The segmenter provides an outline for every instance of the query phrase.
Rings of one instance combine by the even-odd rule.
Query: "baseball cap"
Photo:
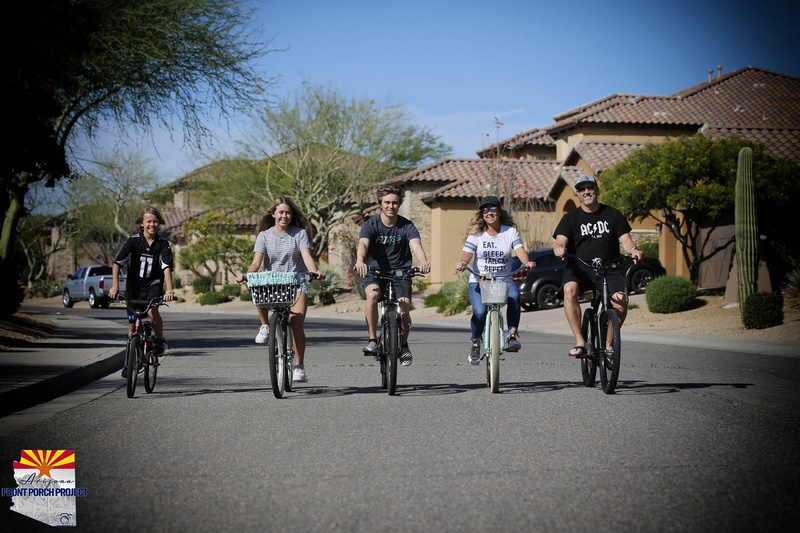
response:
[[[494,206],[501,207],[501,204],[497,197],[493,196],[487,196],[482,199],[479,208],[482,208],[488,206]]]
[[[597,182],[594,177],[589,175],[584,174],[579,176],[574,185],[576,189],[582,184],[589,184],[598,187]]]

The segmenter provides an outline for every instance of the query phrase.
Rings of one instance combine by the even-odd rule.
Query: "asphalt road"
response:
[[[88,496],[77,500],[77,531],[280,531],[289,532],[454,531],[781,531],[797,523],[800,470],[799,434],[800,396],[795,380],[800,374],[800,359],[754,355],[623,341],[623,368],[615,396],[580,385],[580,366],[563,355],[569,343],[564,337],[527,335],[522,353],[506,355],[501,367],[501,393],[491,394],[485,384],[485,368],[467,364],[467,330],[417,324],[412,335],[413,365],[399,369],[397,397],[381,391],[378,364],[360,354],[364,333],[361,321],[309,320],[307,365],[310,381],[278,401],[271,393],[264,349],[253,344],[255,317],[182,313],[169,316],[170,354],[164,360],[154,394],[146,394],[140,383],[135,399],[128,399],[118,372],[61,399],[30,410],[35,423],[0,438],[1,486],[13,486],[12,465],[23,449],[76,449],[77,486],[88,488]],[[0,530],[35,531],[51,529],[9,510],[11,498],[0,499]]]

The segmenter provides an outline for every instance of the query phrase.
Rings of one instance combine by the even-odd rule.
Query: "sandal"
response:
[[[581,346],[577,345],[570,350],[569,355],[570,357],[574,357],[578,359],[585,358],[586,358],[587,354],[585,346]],[[576,353],[572,353],[576,351],[578,352]]]

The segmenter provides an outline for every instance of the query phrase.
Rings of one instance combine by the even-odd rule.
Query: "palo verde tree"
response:
[[[7,134],[5,165],[0,170],[4,194],[0,198],[0,212],[4,215],[0,237],[0,260],[6,261],[13,252],[19,219],[26,214],[25,199],[32,184],[41,183],[51,186],[74,173],[74,162],[70,156],[73,140],[82,135],[92,140],[101,124],[115,125],[124,136],[128,127],[149,133],[153,122],[168,128],[180,123],[186,144],[196,147],[211,134],[205,123],[214,116],[225,117],[254,108],[268,85],[254,69],[254,62],[266,53],[264,40],[247,29],[252,10],[241,0],[45,0],[19,4],[7,29],[9,42],[25,43],[25,54],[8,54],[9,74],[5,87],[12,119],[6,123]]]
[[[210,290],[215,290],[215,281],[221,273],[226,273],[233,277],[240,273],[245,272],[250,263],[252,256],[253,244],[251,240],[234,235],[236,225],[232,216],[222,213],[207,213],[184,223],[183,237],[189,244],[179,251],[177,261],[180,268],[189,270],[199,278],[206,277],[210,279],[211,283]]]
[[[306,215],[314,232],[312,247],[314,255],[318,257],[327,249],[329,231],[352,215],[360,212],[365,203],[374,203],[372,192],[376,184],[427,162],[440,159],[452,151],[428,130],[412,124],[406,111],[401,106],[381,106],[373,100],[349,97],[332,88],[305,82],[301,90],[274,105],[267,106],[254,117],[254,131],[227,172],[222,172],[206,182],[208,203],[218,208],[239,208],[247,206],[258,215],[279,195],[289,196]]]
[[[681,244],[683,257],[689,268],[692,282],[697,282],[700,264],[734,244],[734,235],[728,241],[711,247],[707,237],[719,223],[732,223],[735,200],[736,175],[739,149],[750,147],[753,151],[753,175],[758,202],[759,224],[760,231],[781,255],[780,262],[791,262],[793,232],[788,208],[800,192],[799,168],[797,164],[769,156],[762,145],[739,138],[711,140],[699,134],[691,137],[678,137],[657,145],[649,145],[637,150],[602,174],[602,200],[620,209],[631,220],[653,219],[662,224],[663,230],[670,231]]]

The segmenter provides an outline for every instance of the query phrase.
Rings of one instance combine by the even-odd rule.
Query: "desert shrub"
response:
[[[800,268],[796,268],[788,274],[783,287],[783,293],[787,304],[791,307],[800,307]]]
[[[340,275],[335,272],[327,272],[325,278],[312,281],[308,283],[309,302],[318,301],[320,305],[331,305],[335,303],[335,295],[341,293],[344,289],[344,283]]]
[[[230,297],[227,296],[219,291],[210,291],[202,294],[197,298],[197,302],[201,305],[214,305],[230,301]]]
[[[650,311],[654,313],[661,313],[665,314],[679,312],[689,309],[696,298],[696,285],[689,280],[676,275],[665,275],[656,278],[648,284],[645,293],[645,297],[647,305]]]
[[[192,281],[192,290],[197,294],[201,294],[209,292],[212,286],[212,282],[211,278],[203,276],[196,278]]]
[[[240,296],[241,292],[241,286],[238,284],[229,284],[223,286],[220,292],[225,296],[230,299],[234,299]]]
[[[745,301],[742,313],[742,320],[746,329],[765,329],[783,324],[783,298],[780,293],[772,292],[760,292],[749,295]]]
[[[447,315],[451,315],[463,312],[470,307],[468,287],[468,276],[464,275],[457,281],[447,283],[443,285],[439,292],[431,294],[425,297],[423,301],[426,307],[436,307],[438,312]]]
[[[48,298],[60,295],[62,291],[62,283],[57,282],[48,278],[44,278],[42,279],[34,280],[28,288],[28,297],[39,297]]]
[[[242,293],[238,296],[241,301],[252,301],[252,294],[248,291],[244,292],[240,292]]]

